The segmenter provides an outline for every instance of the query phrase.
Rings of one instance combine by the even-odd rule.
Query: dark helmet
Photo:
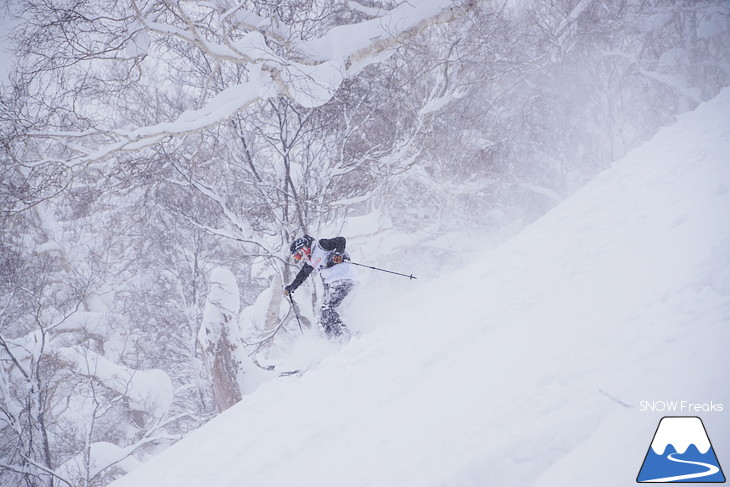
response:
[[[305,234],[304,236],[296,239],[291,243],[290,248],[290,253],[294,254],[301,250],[301,249],[306,248],[311,249],[314,242],[314,238],[310,236]]]

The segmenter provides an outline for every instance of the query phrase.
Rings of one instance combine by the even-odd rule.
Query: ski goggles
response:
[[[311,253],[305,248],[303,248],[292,254],[292,256],[296,261],[300,261],[304,256],[306,253],[307,257]]]

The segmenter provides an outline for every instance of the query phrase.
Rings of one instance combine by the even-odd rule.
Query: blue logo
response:
[[[726,480],[708,436],[704,425],[699,417],[664,417],[660,421],[637,478],[638,483],[659,483],[682,482],[705,483],[722,483]]]

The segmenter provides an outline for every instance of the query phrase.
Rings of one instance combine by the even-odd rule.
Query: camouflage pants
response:
[[[339,315],[335,309],[339,306],[347,295],[351,292],[355,285],[354,281],[347,279],[342,279],[328,284],[324,283],[324,296],[321,308],[321,325],[326,334],[330,338],[337,338],[350,335],[349,331]]]

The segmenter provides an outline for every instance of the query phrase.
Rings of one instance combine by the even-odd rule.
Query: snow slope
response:
[[[721,465],[730,465],[730,400],[727,350],[730,340],[730,89],[682,117],[526,230],[467,267],[426,283],[371,276],[350,318],[353,327],[366,331],[301,377],[280,378],[266,384],[201,429],[115,483],[114,487],[258,486],[612,486],[633,484],[660,418],[665,415],[699,415],[704,421]],[[672,413],[643,411],[645,403],[676,400],[699,405],[700,412],[689,408]],[[701,411],[711,405],[723,405],[723,411]]]

